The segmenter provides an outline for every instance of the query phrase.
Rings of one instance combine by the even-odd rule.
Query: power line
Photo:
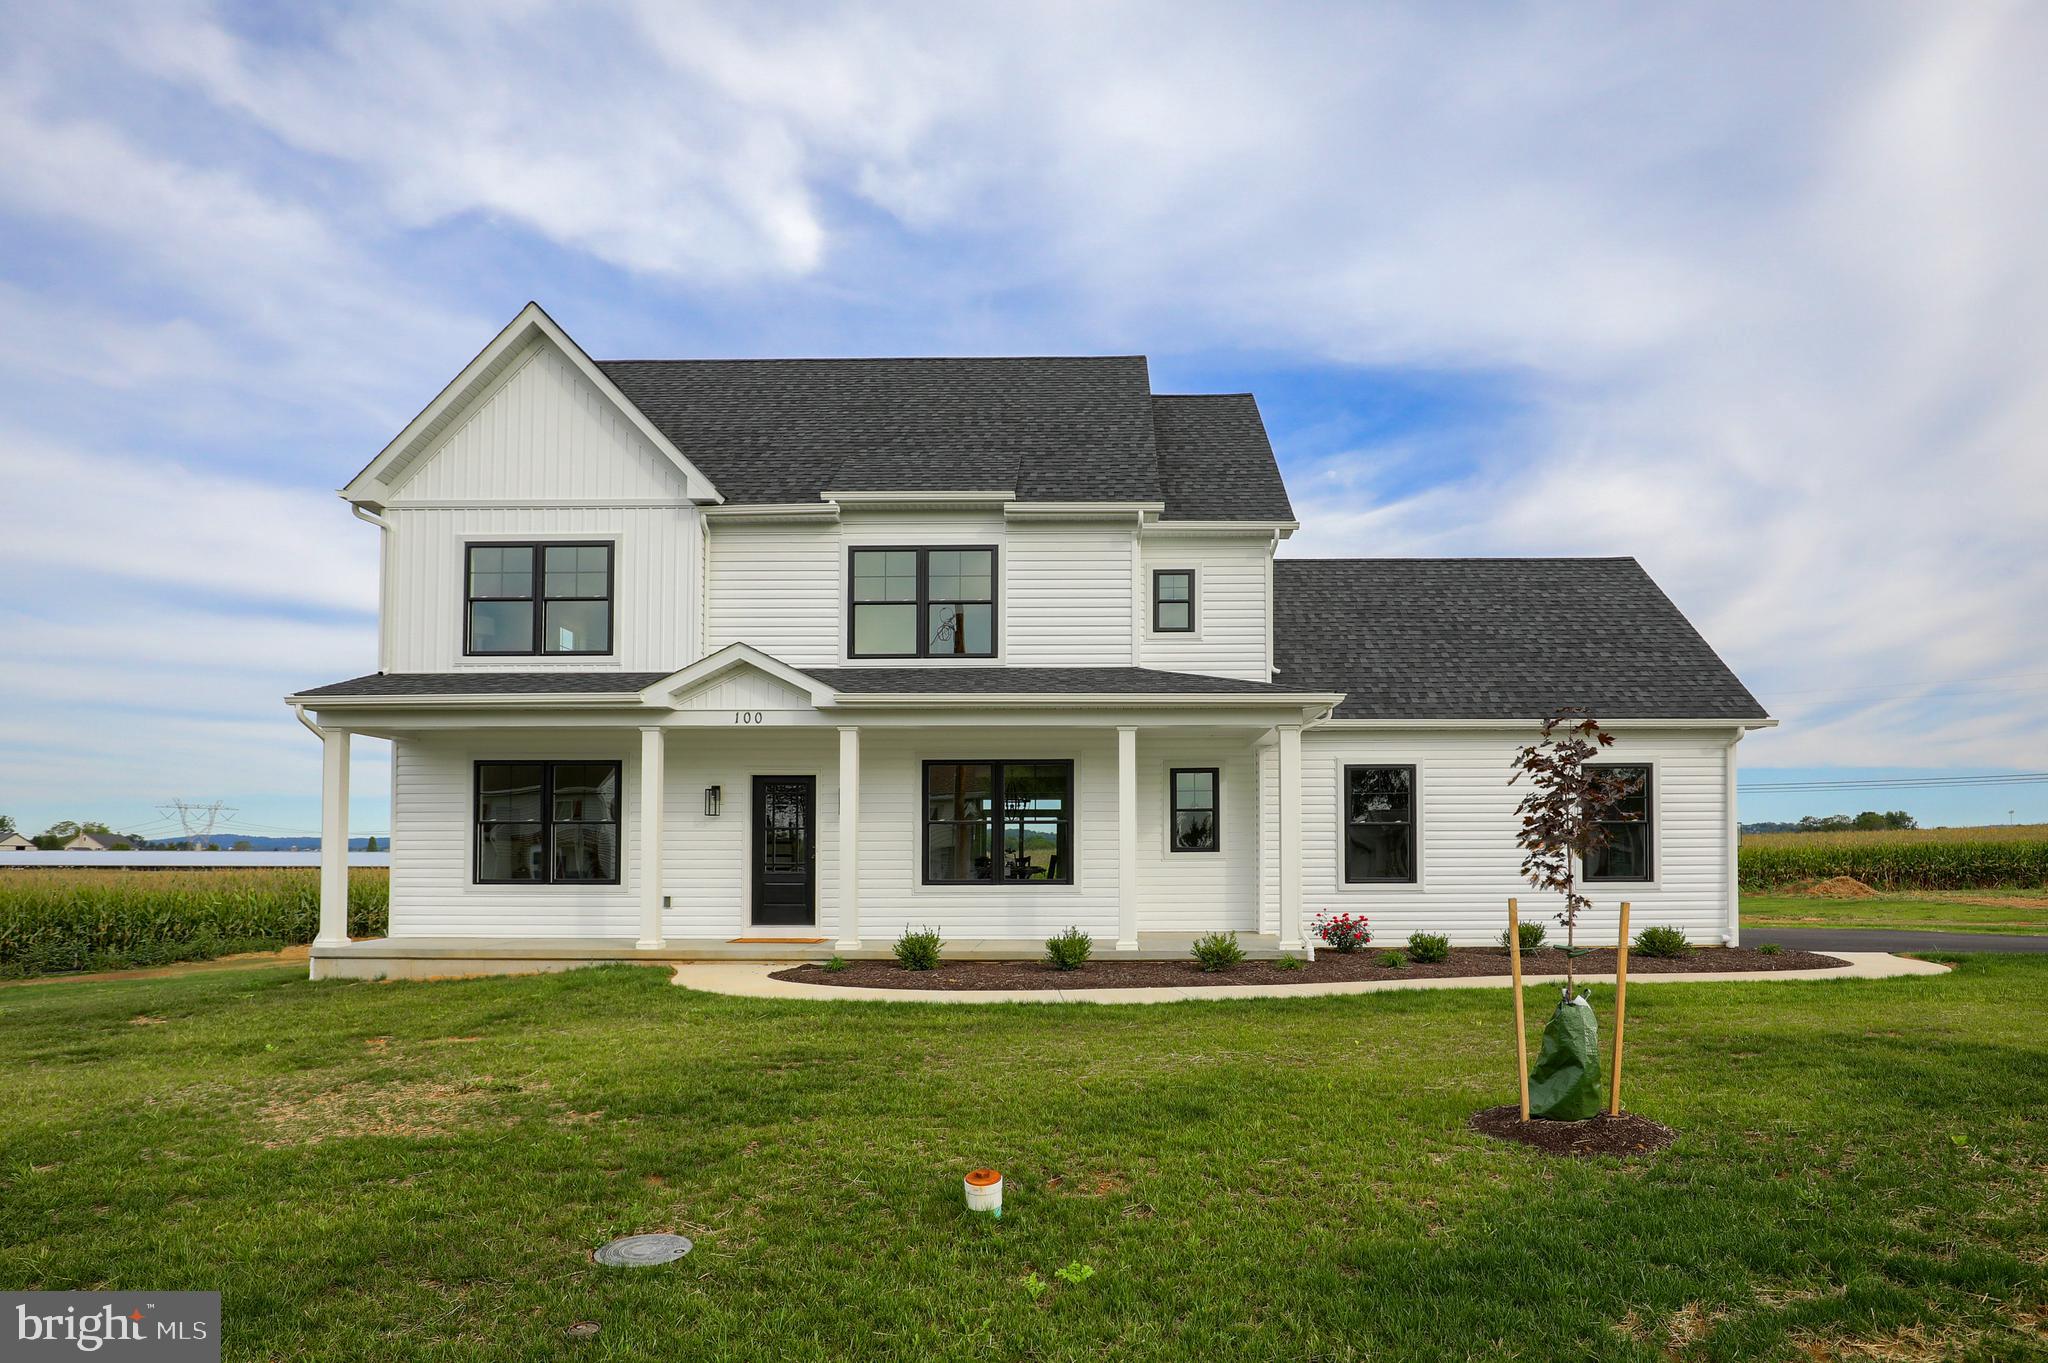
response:
[[[1829,780],[1740,783],[1740,789],[1746,791],[1794,791],[1815,792],[1833,790],[1887,789],[1925,789],[2012,786],[2048,783],[2048,772],[2001,774],[1976,777],[1879,778],[1863,780]]]

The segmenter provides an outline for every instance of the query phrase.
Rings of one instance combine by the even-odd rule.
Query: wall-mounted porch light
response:
[[[705,788],[704,797],[704,812],[706,817],[717,817],[721,814],[722,802],[722,787],[718,785],[712,785]]]

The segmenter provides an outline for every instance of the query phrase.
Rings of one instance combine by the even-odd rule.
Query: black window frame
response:
[[[1167,832],[1168,850],[1172,853],[1220,853],[1221,815],[1221,790],[1220,767],[1173,767],[1168,771],[1168,817]],[[1182,846],[1177,835],[1179,816],[1183,808],[1180,802],[1179,776],[1185,775],[1207,775],[1210,780],[1210,804],[1205,810],[1212,818],[1207,846]],[[1201,806],[1188,806],[1190,811],[1203,810]]]
[[[473,764],[472,815],[472,884],[495,886],[620,886],[626,854],[624,834],[626,811],[622,761],[617,759],[549,759],[527,757],[519,758],[476,759]],[[546,854],[543,860],[544,877],[536,879],[493,879],[483,877],[482,839],[486,821],[481,820],[483,774],[486,767],[537,766],[542,768],[540,828]],[[566,765],[585,766],[608,766],[613,769],[619,795],[616,820],[557,820],[554,815],[555,768]],[[554,831],[558,823],[576,826],[609,824],[617,830],[615,873],[610,879],[557,879],[554,875]],[[529,823],[533,820],[503,820],[494,822]]]
[[[1647,761],[1617,761],[1585,764],[1588,771],[1628,770],[1642,772],[1642,786],[1628,798],[1640,797],[1642,804],[1641,818],[1611,819],[1597,821],[1603,826],[1642,826],[1644,830],[1644,872],[1640,875],[1596,874],[1589,862],[1581,864],[1580,879],[1586,883],[1631,885],[1655,884],[1658,857],[1654,802],[1656,773],[1654,764]]]
[[[1420,806],[1418,798],[1419,772],[1415,763],[1357,763],[1343,765],[1339,799],[1339,858],[1344,885],[1420,885]],[[1407,830],[1409,873],[1405,876],[1354,876],[1351,869],[1349,833],[1353,772],[1397,770],[1408,772],[1408,817],[1404,825]]]
[[[935,887],[1072,886],[1075,882],[1074,865],[1078,825],[1075,765],[1073,759],[959,757],[924,760],[920,765],[917,803],[920,825],[920,884]],[[930,833],[935,823],[947,824],[976,822],[972,820],[933,820],[930,816],[930,772],[933,767],[986,766],[991,768],[990,811],[988,816],[992,869],[1000,869],[1006,816],[1004,794],[1004,770],[1009,767],[1061,767],[1066,773],[1065,813],[1059,819],[1064,824],[1060,848],[1061,873],[1058,877],[1009,879],[996,874],[987,879],[935,879],[931,876]]]
[[[618,584],[616,572],[616,540],[481,540],[464,542],[462,570],[463,576],[464,656],[488,658],[525,657],[608,657],[616,653],[616,605]],[[546,609],[550,601],[593,601],[602,599],[606,606],[606,648],[593,650],[551,650],[544,648]],[[601,548],[605,550],[607,590],[605,597],[571,596],[548,596],[545,583],[546,567],[545,550],[552,548]],[[477,650],[474,644],[473,632],[474,604],[492,601],[529,601],[533,609],[533,647],[527,650]],[[475,549],[522,549],[533,551],[532,594],[526,597],[478,597],[473,594],[472,554]]]
[[[1197,628],[1197,570],[1190,568],[1159,568],[1152,571],[1152,629],[1155,634],[1168,634],[1195,633]],[[1188,608],[1188,623],[1184,626],[1167,626],[1160,623],[1161,607],[1167,603],[1160,595],[1161,581],[1170,576],[1187,578],[1188,592],[1185,604]]]
[[[845,576],[845,648],[848,659],[992,659],[1001,655],[1001,570],[999,546],[992,544],[863,545],[848,545]],[[903,605],[909,602],[861,602],[856,599],[855,557],[862,553],[916,553],[916,650],[908,653],[861,652],[856,649],[856,618],[859,605]],[[985,605],[990,607],[990,646],[988,652],[934,652],[929,649],[930,611],[934,605]],[[987,552],[990,556],[990,595],[987,599],[948,598],[934,600],[930,588],[929,555],[935,552]]]

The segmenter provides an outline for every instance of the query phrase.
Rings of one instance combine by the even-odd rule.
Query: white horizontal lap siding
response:
[[[675,507],[611,508],[479,507],[389,510],[385,518],[392,524],[390,608],[383,623],[390,670],[397,672],[522,671],[559,668],[667,671],[692,661],[702,518],[693,506]],[[607,541],[614,544],[613,653],[604,657],[465,656],[465,546],[468,542],[516,538]]]
[[[516,498],[608,500],[685,499],[688,493],[682,472],[634,427],[624,414],[549,343],[537,344],[473,404],[465,418],[412,464],[394,492],[402,500],[503,500]]]
[[[1515,810],[1526,786],[1508,786],[1509,761],[1527,736],[1420,729],[1406,732],[1312,731],[1304,736],[1303,917],[1311,931],[1317,913],[1366,913],[1377,944],[1397,945],[1415,930],[1446,933],[1459,944],[1493,941],[1505,926],[1507,897],[1519,898],[1524,920],[1549,922],[1558,909],[1557,896],[1536,892],[1521,876]],[[1602,946],[1614,942],[1620,900],[1632,902],[1632,928],[1663,923],[1683,929],[1695,942],[1719,942],[1725,926],[1728,880],[1724,770],[1725,736],[1677,731],[1663,734],[1631,730],[1621,735],[1604,760],[1654,765],[1655,882],[1634,884],[1600,883],[1587,887],[1595,906],[1581,921],[1582,940]],[[1417,767],[1420,883],[1413,885],[1348,886],[1342,883],[1341,772],[1346,764],[1383,764]]]
[[[1258,855],[1260,832],[1257,759],[1251,743],[1176,739],[1171,732],[1138,734],[1139,849],[1139,931],[1144,932],[1200,933],[1216,931],[1257,932],[1259,908]],[[1219,849],[1214,852],[1172,852],[1168,844],[1171,770],[1189,768],[1219,768]]]
[[[390,932],[394,936],[491,936],[545,938],[631,938],[638,935],[637,736],[534,732],[528,735],[439,736],[394,741]],[[617,885],[479,885],[474,883],[474,763],[478,760],[620,760],[622,765],[621,883]]]
[[[708,547],[708,584],[705,645],[708,653],[735,642],[745,642],[795,666],[829,666],[839,662],[842,582],[838,528],[829,524],[749,525],[720,521],[711,528]]]
[[[860,877],[862,937],[887,944],[908,926],[933,926],[951,941],[992,938],[1038,941],[1073,925],[1099,940],[1114,941],[1118,930],[1116,733],[1112,730],[934,730],[923,733],[871,729],[863,732]],[[1030,760],[1070,759],[1075,762],[1074,883],[1066,886],[1028,883],[923,886],[923,760]]]
[[[665,934],[672,939],[727,939],[750,933],[753,855],[752,790],[755,776],[814,776],[817,785],[815,809],[817,928],[813,930],[782,926],[762,930],[764,935],[834,936],[838,927],[838,793],[836,729],[765,729],[729,733],[722,730],[684,729],[669,735],[666,762],[662,887],[670,903],[664,914]],[[717,817],[705,814],[705,790],[714,784],[722,789],[722,807]]]
[[[1003,605],[1007,643],[1006,661],[1016,666],[1128,666],[1133,663],[1135,533],[1131,526],[1037,524],[1025,522],[1010,527]]]
[[[1267,680],[1267,617],[1270,538],[1236,537],[1217,539],[1172,536],[1145,539],[1142,546],[1141,657],[1145,667],[1262,681]],[[1196,573],[1196,629],[1192,633],[1152,632],[1153,572],[1189,568]]]

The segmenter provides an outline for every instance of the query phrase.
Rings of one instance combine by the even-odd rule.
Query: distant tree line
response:
[[[1823,816],[1805,816],[1794,822],[1762,822],[1742,824],[1739,829],[1745,833],[1823,832],[1905,830],[1919,828],[1917,820],[1905,811],[1864,811],[1856,815],[1838,814]]]

